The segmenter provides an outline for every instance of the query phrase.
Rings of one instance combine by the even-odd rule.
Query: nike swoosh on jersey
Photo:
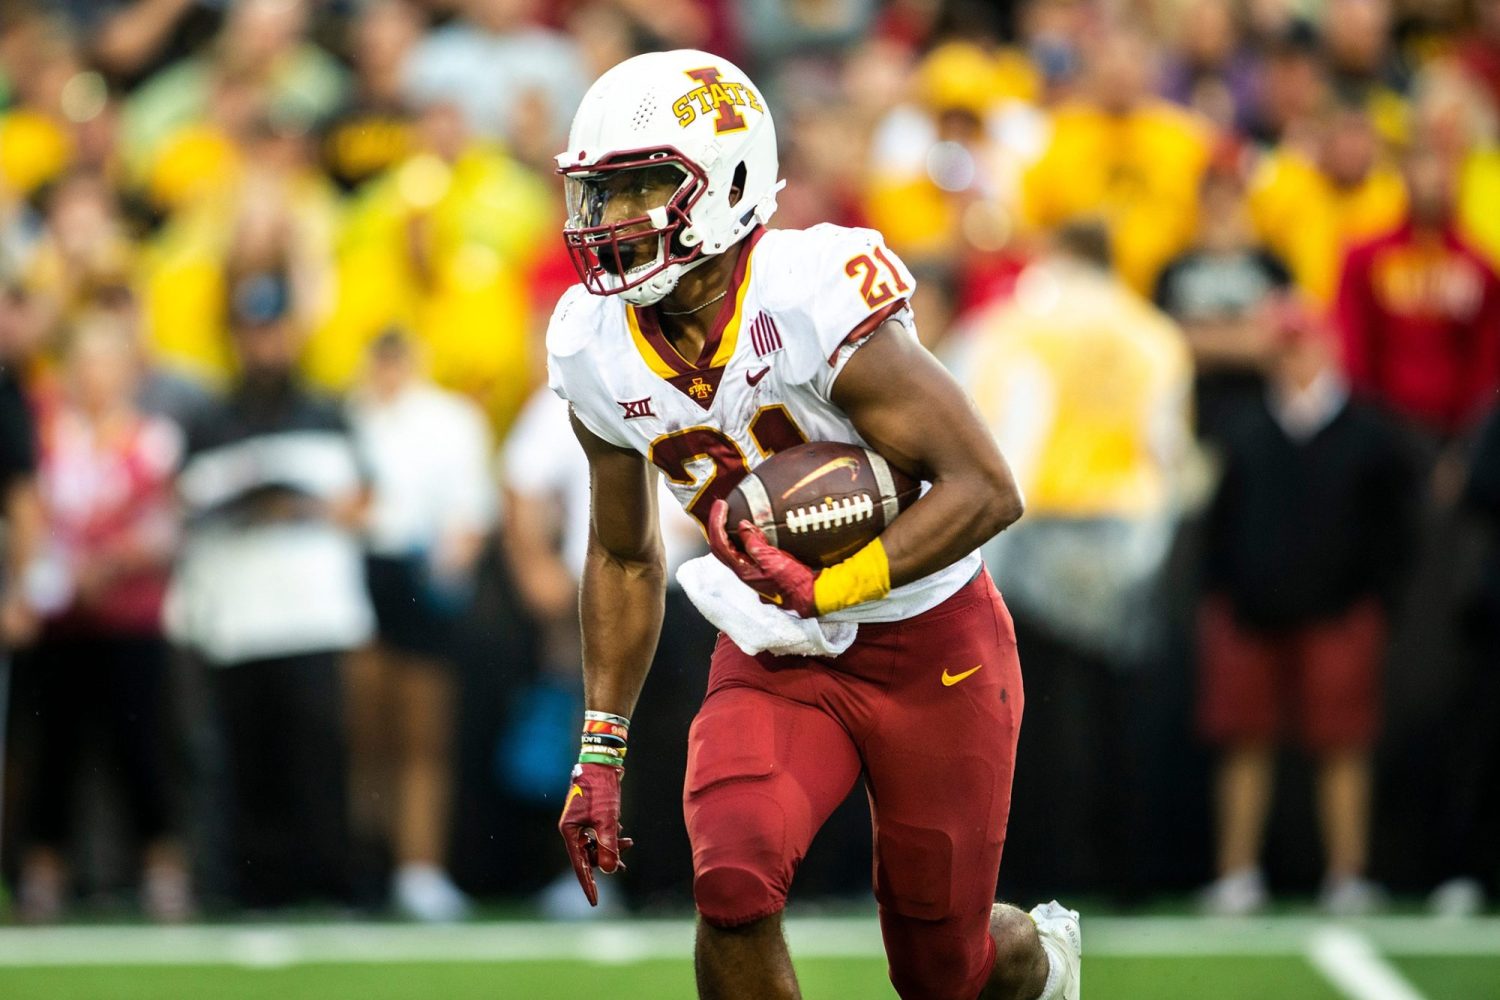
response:
[[[755,374],[746,371],[746,380],[749,386],[754,387],[770,372],[771,366],[767,366]]]
[[[982,663],[970,669],[955,675],[949,673],[946,669],[943,671],[941,679],[944,686],[952,686],[960,682],[975,673],[982,668]]]
[[[580,786],[577,784],[573,784],[569,796],[565,803],[565,810],[570,805],[573,798],[578,797],[583,797],[584,793]]]

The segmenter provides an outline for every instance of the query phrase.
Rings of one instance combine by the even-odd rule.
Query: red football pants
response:
[[[722,635],[713,656],[707,697],[692,727],[684,794],[685,821],[693,845],[695,901],[706,922],[728,928],[781,911],[792,877],[817,831],[863,773],[871,805],[875,861],[873,879],[892,982],[904,1000],[975,1000],[989,974],[995,955],[988,927],[1006,828],[1023,694],[1012,621],[987,573],[982,572],[951,598],[922,615],[898,623],[861,625],[855,645],[835,660],[746,655]]]

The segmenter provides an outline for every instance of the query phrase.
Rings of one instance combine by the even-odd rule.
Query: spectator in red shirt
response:
[[[73,805],[84,762],[82,749],[91,731],[102,734],[106,754],[93,766],[116,780],[124,793],[127,820],[144,851],[141,885],[144,908],[156,920],[181,920],[190,914],[187,865],[173,828],[165,754],[168,734],[166,703],[168,648],[162,632],[162,602],[179,528],[171,481],[180,457],[180,435],[174,424],[139,412],[135,405],[136,359],[130,333],[111,316],[86,316],[72,331],[61,398],[41,401],[39,487],[48,533],[45,549],[28,574],[28,591],[46,618],[39,639],[20,666],[35,700],[37,766],[23,823],[26,833],[20,884],[21,917],[38,922],[60,916],[66,897],[67,851],[75,823]]]
[[[1431,150],[1416,149],[1407,156],[1404,168],[1410,203],[1408,219],[1394,231],[1352,249],[1346,258],[1335,313],[1343,340],[1345,366],[1354,388],[1440,440],[1462,433],[1493,404],[1500,379],[1500,276],[1458,233],[1454,224],[1455,170]]]

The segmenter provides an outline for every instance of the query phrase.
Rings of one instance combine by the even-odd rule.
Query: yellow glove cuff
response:
[[[850,557],[822,571],[814,580],[814,601],[818,614],[826,614],[852,606],[885,597],[891,589],[888,559],[880,539],[876,538]]]

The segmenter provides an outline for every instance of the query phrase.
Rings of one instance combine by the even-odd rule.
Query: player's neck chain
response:
[[[700,304],[699,306],[687,310],[677,311],[671,311],[664,309],[659,310],[662,315],[669,316],[678,316],[689,315],[700,311],[709,306],[719,302],[727,296],[728,288],[717,296]]]

